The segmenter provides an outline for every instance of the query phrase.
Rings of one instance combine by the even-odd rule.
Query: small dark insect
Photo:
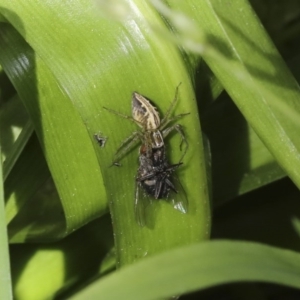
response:
[[[95,135],[94,133],[94,139],[97,141],[101,148],[105,147],[106,141],[107,141],[107,137],[102,136],[100,133],[96,133]]]
[[[174,173],[177,168],[183,164],[181,162],[171,165],[168,162],[165,156],[165,146],[157,149],[153,149],[151,157],[147,157],[144,145],[142,145],[140,149],[139,162],[140,163],[137,174],[136,179],[135,211],[136,222],[141,226],[145,226],[145,210],[148,202],[152,202],[151,198],[158,199],[165,199],[171,202],[174,208],[183,213],[187,213],[188,203],[185,192],[182,187],[178,179]],[[171,199],[168,198],[172,195],[171,191],[177,195]]]
[[[156,149],[164,146],[164,138],[170,134],[174,129],[180,136],[181,140],[180,145],[181,150],[184,142],[186,146],[180,159],[181,162],[186,153],[188,148],[188,144],[180,124],[175,124],[168,127],[170,123],[189,114],[188,112],[171,117],[171,113],[178,99],[178,92],[179,84],[176,89],[175,97],[162,120],[160,118],[157,109],[151,104],[149,100],[136,92],[132,93],[132,117],[104,107],[108,111],[119,116],[137,124],[143,130],[139,131],[135,131],[121,143],[115,154],[113,164],[117,162],[136,145],[139,140],[141,141],[144,146],[146,154],[149,158],[151,155],[152,149]]]

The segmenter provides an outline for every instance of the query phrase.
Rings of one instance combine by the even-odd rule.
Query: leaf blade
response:
[[[225,241],[205,242],[173,250],[142,261],[108,276],[75,295],[72,299],[83,299],[97,297],[102,297],[106,299],[117,299],[121,297],[125,299],[135,299],[152,300],[181,294],[211,287],[216,285],[244,281],[260,281],[280,284],[300,289],[299,277],[300,255],[296,252],[263,245],[257,243]],[[144,292],[150,289],[151,293]]]

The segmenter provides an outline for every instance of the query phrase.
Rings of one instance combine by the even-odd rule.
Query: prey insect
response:
[[[99,133],[95,133],[94,136],[94,138],[97,142],[101,148],[105,147],[105,145],[107,141],[107,137],[103,136]]]
[[[164,146],[164,138],[168,136],[172,131],[176,131],[180,136],[180,150],[182,150],[183,143],[185,144],[185,148],[180,159],[180,163],[183,159],[188,149],[188,144],[181,126],[180,124],[176,124],[169,126],[171,123],[189,114],[190,113],[185,113],[174,116],[170,116],[178,100],[178,91],[180,84],[176,88],[175,96],[166,113],[161,120],[157,110],[150,102],[150,101],[135,91],[132,95],[132,116],[128,116],[111,109],[103,107],[108,111],[137,124],[142,129],[138,131],[135,131],[121,143],[116,152],[112,164],[118,163],[119,160],[135,146],[136,146],[139,141],[144,145],[146,154],[149,158],[151,155],[152,149],[156,149]]]
[[[183,213],[186,213],[188,208],[188,201],[184,190],[179,180],[174,173],[176,169],[182,165],[182,162],[171,165],[166,158],[165,153],[165,147],[163,146],[152,151],[151,157],[146,156],[144,145],[140,147],[139,163],[140,163],[137,174],[136,179],[135,208],[135,216],[137,223],[141,226],[145,226],[145,211],[148,204],[152,202],[152,197],[156,200],[160,199],[164,199],[171,203],[175,209]]]

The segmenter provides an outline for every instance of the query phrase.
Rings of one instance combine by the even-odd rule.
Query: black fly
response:
[[[147,157],[143,144],[140,149],[139,162],[140,163],[137,174],[136,179],[135,211],[136,221],[141,226],[145,226],[145,213],[146,207],[149,202],[151,203],[153,198],[156,200],[163,199],[170,201],[175,209],[183,213],[187,213],[188,204],[185,192],[174,171],[183,164],[180,162],[171,166],[165,156],[165,147],[163,146],[157,149],[153,149],[151,157]]]
[[[144,190],[150,195],[156,199],[161,199],[166,198],[172,189],[175,193],[179,193],[178,192],[171,180],[171,174],[183,163],[179,163],[172,165],[170,165],[165,157],[165,153],[164,147],[157,149],[153,149],[151,157],[149,159],[141,150],[139,158],[140,165],[138,171],[138,175],[136,181],[140,183]]]

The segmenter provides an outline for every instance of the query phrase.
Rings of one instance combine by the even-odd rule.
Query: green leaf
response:
[[[33,128],[32,124],[29,120],[25,125],[18,137],[17,141],[14,144],[14,146],[11,151],[9,157],[7,157],[4,164],[3,163],[4,171],[4,179],[5,181],[7,177],[17,160],[24,148],[26,144],[33,132]]]
[[[33,300],[48,299],[52,298],[59,293],[63,293],[70,288],[76,289],[80,285],[86,284],[92,278],[98,278],[115,269],[115,256],[111,255],[113,244],[113,238],[111,221],[108,215],[104,217],[96,220],[60,241],[50,244],[16,244],[11,246],[11,259],[12,277],[14,284],[14,298],[21,300]],[[101,230],[101,235],[98,234]],[[65,299],[68,297],[61,297]]]
[[[289,250],[285,250],[256,243],[225,241],[214,241],[188,246],[170,251],[142,261],[127,267],[93,284],[81,292],[76,294],[72,299],[93,299],[97,298],[110,299],[139,299],[148,300],[169,297],[211,287],[215,285],[245,281],[259,281],[279,284],[300,289],[300,254]]]
[[[188,26],[183,22],[175,24],[179,31],[183,32],[180,41],[188,51],[201,54],[206,62],[233,100],[251,126],[279,164],[299,188],[300,184],[300,164],[298,131],[299,127],[300,99],[299,86],[261,25],[250,5],[246,0],[236,2],[216,1],[206,1],[193,1],[188,5],[184,5],[180,2],[172,2],[173,6],[190,17],[197,25],[187,22]],[[245,158],[251,167],[251,157]],[[188,31],[190,25],[193,30]]]
[[[152,32],[146,19],[160,26],[165,26],[159,15],[146,1],[128,1],[131,13],[131,17],[120,23],[100,17],[101,9],[89,1],[85,0],[74,4],[58,2],[21,2],[1,1],[1,12],[26,40],[30,47],[8,27],[3,27],[1,57],[1,62],[30,114],[32,120],[64,208],[67,225],[64,235],[103,213],[105,206],[104,184],[107,193],[114,225],[118,260],[119,264],[123,265],[145,256],[181,245],[193,243],[207,238],[210,230],[210,219],[207,180],[204,167],[204,157],[195,100],[188,71],[183,58],[175,45]],[[136,90],[154,101],[163,114],[174,97],[175,87],[182,81],[178,104],[173,114],[191,112],[191,116],[184,118],[182,122],[190,147],[184,161],[184,166],[178,174],[187,193],[189,202],[189,214],[181,214],[164,201],[155,204],[149,208],[149,227],[141,228],[135,223],[134,212],[135,176],[137,169],[137,152],[132,152],[123,159],[123,168],[108,168],[118,145],[128,135],[136,129],[133,125],[103,110],[103,106],[118,110],[126,114],[130,114],[130,100],[132,92]],[[171,162],[176,163],[180,157],[179,140],[174,137],[167,143]],[[93,134],[99,131],[109,139],[105,148],[100,149],[93,139]],[[101,175],[98,168],[95,153],[101,168]],[[195,189],[195,180],[199,183]],[[36,26],[37,22],[44,26]]]
[[[204,170],[205,161],[194,93],[191,84],[199,59],[194,55],[201,53],[214,74],[208,81],[210,97],[214,99],[219,95],[221,82],[248,121],[247,126],[234,109],[225,110],[217,99],[211,112],[204,116],[212,143],[213,192],[221,201],[271,181],[285,173],[273,161],[272,155],[296,183],[299,169],[297,136],[299,90],[247,1],[167,1],[172,10],[158,9],[163,18],[145,1],[110,2],[101,6],[87,0],[66,3],[59,1],[39,1],[1,0],[2,25],[0,59],[28,110],[59,194],[52,188],[49,172],[35,136],[31,137],[21,154],[24,143],[15,146],[17,161],[13,159],[5,185],[11,242],[52,240],[63,237],[106,211],[106,192],[113,217],[119,266],[168,249],[203,240],[209,236],[210,219],[208,203],[209,179]],[[226,242],[209,245],[194,246],[167,252],[155,264],[155,258],[144,263],[135,275],[121,272],[103,280],[103,297],[116,295],[116,286],[121,286],[130,300],[133,295],[140,299],[153,287],[149,296],[163,297],[240,279],[249,280],[255,279],[299,286],[297,254],[267,247]],[[130,115],[130,99],[133,89],[151,98],[163,114],[174,96],[174,89],[181,82],[179,102],[174,113],[192,112],[181,122],[191,147],[178,174],[188,194],[191,209],[187,215],[181,215],[165,202],[154,203],[148,210],[148,228],[138,228],[133,214],[134,180],[137,168],[137,149],[125,155],[122,168],[108,168],[117,147],[123,139],[136,129],[134,125],[104,111],[101,107],[106,106]],[[18,295],[34,295],[35,289],[40,298],[46,298],[68,284],[64,279],[76,282],[78,272],[69,272],[72,265],[67,264],[78,246],[74,240],[69,246],[70,252],[41,251],[30,258],[22,255],[23,245],[19,248],[20,260],[15,257],[17,276],[26,274],[19,283]],[[170,161],[176,163],[180,156],[178,136],[167,139]],[[104,148],[99,148],[92,136],[99,131],[109,139]],[[221,114],[229,119],[229,129],[224,128],[221,118],[215,124],[211,116],[217,118]],[[214,151],[226,152],[228,160],[224,161]],[[200,97],[200,110],[211,101]],[[124,13],[118,14],[115,9],[118,2]],[[50,198],[44,193],[49,184],[51,193]],[[105,229],[99,227],[99,237],[105,235]],[[9,23],[17,29],[19,35],[10,28]],[[176,31],[176,35],[170,34],[168,27]],[[75,186],[80,192],[73,197]],[[179,43],[180,51],[172,42]],[[265,271],[259,274],[262,265]],[[162,281],[166,287],[159,287]],[[249,130],[249,123],[254,131]]]
[[[214,188],[213,193],[215,206],[223,203],[243,194],[286,176],[286,174],[278,164],[272,155],[232,101],[227,94],[223,94],[203,112],[202,119],[202,126],[203,130],[208,136],[210,142],[212,161],[212,180]]]
[[[15,143],[19,136],[21,132],[23,127],[28,123],[29,118],[27,113],[19,98],[15,94],[11,97],[11,91],[1,91],[3,98],[1,102],[0,117],[0,123],[1,145],[3,152],[3,166],[4,180],[6,179],[10,171],[14,164],[16,159],[20,153],[16,150],[20,148],[22,150],[24,146],[22,143],[16,147]],[[1,84],[8,86],[12,83],[7,82],[6,76],[2,76]],[[9,155],[11,158],[11,164],[6,160]],[[18,155],[12,155],[12,151],[18,152]]]
[[[10,259],[8,249],[8,245],[7,228],[5,220],[5,213],[4,198],[3,187],[2,168],[2,164],[0,167],[0,299],[12,299],[12,288],[10,268]],[[0,149],[0,158],[2,157]]]
[[[32,119],[57,188],[61,197],[66,219],[66,227],[61,227],[59,236],[64,236],[88,221],[98,216],[106,210],[106,201],[100,173],[97,167],[97,162],[92,144],[93,140],[86,130],[83,122],[67,97],[62,91],[57,82],[50,71],[39,58],[35,56],[32,50],[17,33],[17,32],[7,25],[2,25],[2,34],[1,63],[20,95]],[[14,58],[20,56],[20,61],[16,61]],[[84,201],[84,210],[83,205],[80,201]]]
[[[25,147],[5,182],[6,215],[6,219],[10,227],[11,225],[10,223],[23,208],[34,195],[39,187],[50,177],[50,173],[35,134],[33,134],[29,139]],[[17,230],[22,230],[25,224],[22,224]],[[10,236],[12,233],[11,228],[9,230]],[[36,219],[31,221],[36,222]]]

